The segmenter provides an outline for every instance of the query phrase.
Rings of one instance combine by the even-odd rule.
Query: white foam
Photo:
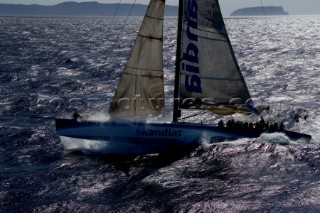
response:
[[[66,137],[62,137],[61,135],[61,142],[66,150],[72,151],[73,150],[83,150],[91,152],[98,152],[96,153],[103,152],[108,146],[108,142],[104,141],[93,140],[79,139],[72,138]]]
[[[285,134],[281,133],[262,133],[258,139],[257,137],[257,140],[263,142],[267,143],[280,144],[290,144],[290,140]]]
[[[88,115],[80,115],[84,117],[84,120],[93,121],[109,121],[111,118],[112,117],[108,114],[103,112],[96,112],[96,113]]]
[[[146,146],[145,147],[138,144],[128,142],[124,141],[118,141],[112,140],[108,141],[90,140],[84,139],[72,138],[61,136],[60,135],[61,142],[64,147],[66,151],[81,151],[86,154],[140,154],[150,152],[150,148],[152,151],[152,147]]]

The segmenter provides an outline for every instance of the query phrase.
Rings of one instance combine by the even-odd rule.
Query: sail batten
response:
[[[242,79],[238,79],[224,78],[219,78],[209,77],[201,76],[201,79],[211,80],[224,81],[242,81]],[[181,75],[188,75],[188,73],[181,73]]]
[[[148,18],[160,20],[165,20],[163,18],[159,18],[151,16],[145,15],[146,18]]]
[[[126,66],[122,75],[118,86],[109,108],[109,112],[112,116],[122,118],[136,116],[147,115],[158,112],[164,107],[164,93],[163,70],[163,29],[164,7],[164,0],[151,0],[150,2],[134,45]]]
[[[207,28],[199,28],[197,29],[196,30],[199,32],[210,33],[214,34],[223,35],[227,35],[227,32],[217,31],[213,31]],[[187,31],[183,29],[182,32],[184,33]],[[192,29],[193,30],[195,30],[196,29]]]
[[[126,72],[124,73],[129,74],[136,75],[140,76],[138,75],[144,75],[142,74],[141,73],[146,71],[146,72],[149,70],[143,69],[132,67],[127,67],[130,69],[134,70],[135,73],[131,73],[130,74],[129,70]],[[153,72],[159,72],[159,76],[164,76],[160,73],[162,73],[162,70],[153,70]],[[140,73],[136,73],[137,72],[142,72]]]
[[[152,36],[146,36],[140,35],[139,37],[147,38],[151,39],[158,40],[162,41],[162,38],[150,37]]]

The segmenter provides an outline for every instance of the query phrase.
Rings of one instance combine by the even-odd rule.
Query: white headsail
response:
[[[242,111],[239,107],[244,104],[251,104],[251,98],[244,79],[241,73],[234,54],[231,45],[222,16],[218,0],[184,0],[182,31],[180,65],[180,108],[208,109],[218,114],[231,114]],[[251,110],[245,109],[246,113]]]
[[[163,71],[163,34],[164,0],[151,0],[144,18],[133,48],[124,71],[109,109],[110,114],[117,117],[128,117],[151,114],[160,111],[164,105],[164,94]]]

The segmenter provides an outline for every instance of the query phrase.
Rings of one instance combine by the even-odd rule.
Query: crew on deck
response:
[[[254,123],[250,122],[235,121],[232,119],[227,121],[225,128],[235,131],[241,131],[254,133],[271,132],[269,133],[283,131],[286,130],[282,121],[280,125],[276,124],[278,123],[273,123],[269,125],[269,123],[264,120],[262,116],[261,119],[257,122]],[[220,128],[224,127],[224,124],[222,120],[221,119],[218,123],[218,127]]]
[[[224,126],[224,123],[221,119],[218,123],[218,127],[221,128],[225,127]]]
[[[74,114],[73,112],[72,118],[77,121],[79,121],[79,120],[81,117],[79,110],[75,109]]]

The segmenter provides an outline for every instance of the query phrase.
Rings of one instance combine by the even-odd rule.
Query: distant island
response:
[[[147,8],[147,5],[137,4],[134,5],[130,4],[104,4],[96,2],[80,2],[82,3],[74,2],[65,2],[56,5],[50,6],[46,6],[34,4],[30,5],[16,4],[0,4],[0,16],[128,16],[129,14],[132,16],[144,16],[145,12]],[[166,5],[165,12],[165,16],[176,16],[178,11],[177,6]]]
[[[231,16],[261,16],[268,15],[266,16],[275,15],[288,15],[289,13],[284,11],[283,7],[277,6],[268,6],[264,7],[251,7],[239,9],[231,13]]]

